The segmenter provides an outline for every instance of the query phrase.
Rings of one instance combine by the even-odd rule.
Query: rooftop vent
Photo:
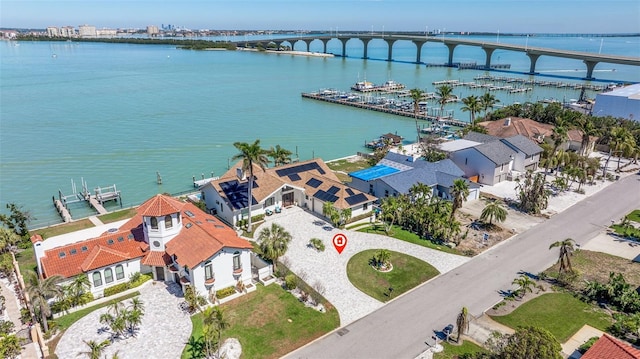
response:
[[[60,252],[59,251],[59,256],[60,258],[64,258],[66,255],[64,251]]]
[[[510,118],[506,118],[504,124],[505,127],[507,127],[511,125],[511,118],[509,117]]]

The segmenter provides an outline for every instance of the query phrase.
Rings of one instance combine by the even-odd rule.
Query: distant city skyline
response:
[[[490,1],[464,0],[435,1],[431,0],[183,0],[97,0],[93,1],[73,0],[0,0],[0,28],[45,28],[49,26],[75,26],[87,24],[102,28],[144,28],[149,25],[161,26],[170,24],[178,28],[224,30],[305,30],[340,31],[353,30],[381,32],[386,31],[447,31],[541,33],[640,33],[640,2],[636,0],[494,0]]]

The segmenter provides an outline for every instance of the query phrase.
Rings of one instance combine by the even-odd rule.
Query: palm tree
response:
[[[185,289],[184,294],[184,298],[188,308],[187,309],[189,313],[193,313],[197,310],[200,310],[202,306],[206,305],[207,301],[205,297],[199,294],[193,286],[189,285]]]
[[[383,266],[389,263],[390,258],[391,254],[388,250],[384,249],[379,249],[375,254],[373,259],[374,259],[377,268],[379,269]]]
[[[102,353],[107,346],[109,346],[110,342],[109,340],[105,340],[105,341],[99,343],[95,341],[91,340],[87,341],[82,341],[88,346],[90,351],[86,352],[82,352],[82,354],[86,354],[88,358],[93,359],[100,359]]]
[[[334,203],[329,201],[328,201],[323,204],[323,215],[329,219],[336,228],[339,224],[341,215],[339,211],[334,207]]]
[[[440,116],[442,116],[444,108],[444,107],[453,96],[453,88],[447,85],[443,85],[436,88],[436,95],[439,96],[438,102],[440,105]]]
[[[285,254],[288,248],[288,245],[292,238],[291,234],[288,232],[281,226],[275,223],[271,223],[271,228],[265,228],[260,232],[258,240],[259,240],[259,245],[264,257],[271,260],[273,262],[274,270],[275,272],[277,259],[281,256]]]
[[[468,309],[464,306],[459,314],[458,314],[456,322],[457,327],[458,327],[456,343],[460,341],[460,336],[470,329],[469,328],[470,323]]]
[[[560,118],[556,119],[556,124],[553,129],[551,137],[553,141],[553,148],[550,157],[555,157],[557,151],[561,144],[565,142],[568,136],[567,132],[567,128],[564,122]],[[546,179],[547,173],[549,169],[548,164],[545,173],[545,181]]]
[[[418,138],[419,141],[420,137],[420,131],[417,119],[418,118],[419,108],[419,103],[422,98],[425,92],[420,89],[415,88],[409,90],[409,95],[413,101],[414,114],[416,127]]]
[[[485,92],[480,98],[480,100],[481,106],[484,111],[485,115],[485,117],[488,110],[489,109],[493,109],[493,108],[496,104],[500,102],[494,95],[488,92]]]
[[[42,280],[39,280],[36,273],[32,271],[28,271],[26,274],[27,283],[26,284],[26,290],[31,300],[35,311],[39,312],[41,318],[44,331],[48,332],[48,327],[47,319],[52,313],[48,302],[48,298],[59,297],[63,294],[63,289],[57,284],[64,279],[57,275],[48,277]]]
[[[515,292],[514,290],[514,295],[516,295],[520,297],[521,298],[525,295],[527,291],[531,293],[532,292],[534,291],[532,289],[535,285],[535,283],[529,276],[525,275],[521,275],[521,276],[513,280],[512,284],[516,285],[519,287]]]
[[[218,357],[220,358],[219,351],[221,344],[221,335],[223,330],[227,328],[229,324],[224,317],[224,314],[221,308],[217,306],[206,308],[203,313],[203,326],[207,335],[211,331],[215,331],[218,337],[217,340]],[[210,341],[205,338],[205,343],[210,343]],[[210,350],[212,351],[213,348],[208,348],[208,352]],[[207,354],[213,354],[212,352]]]
[[[341,226],[344,225],[351,219],[352,215],[352,209],[350,208],[345,208],[347,209],[340,210],[339,213],[339,220],[341,224]]]
[[[399,219],[401,210],[400,206],[400,202],[397,197],[389,197],[385,198],[382,198],[380,206],[383,224],[384,224],[385,233],[388,235],[393,227],[394,222]]]
[[[4,227],[0,227],[0,253],[3,253],[11,251],[15,251],[16,245],[22,239],[16,233],[8,228]]]
[[[453,181],[453,185],[450,192],[453,199],[452,208],[450,218],[453,219],[456,211],[460,208],[469,195],[470,194],[469,187],[468,183],[463,179],[457,179]]]
[[[470,124],[475,124],[475,115],[482,107],[482,105],[477,96],[473,95],[468,96],[462,99],[462,103],[465,105],[460,109],[463,111],[469,111],[470,113]]]
[[[505,208],[497,201],[492,201],[486,205],[482,211],[480,218],[483,221],[489,220],[489,225],[492,225],[492,222],[494,219],[500,222],[504,222],[507,216],[507,212]]]
[[[574,124],[582,133],[580,153],[583,156],[587,156],[591,137],[594,136],[598,136],[600,133],[600,128],[596,127],[591,117],[586,116],[582,115],[574,120]]]
[[[76,276],[68,287],[71,303],[72,306],[76,306],[86,304],[87,300],[85,294],[90,287],[90,282],[86,274],[83,274]]]
[[[572,272],[571,262],[570,261],[570,257],[575,249],[574,246],[575,242],[572,238],[567,238],[562,241],[557,241],[550,245],[549,249],[559,247],[560,249],[558,262],[560,263],[559,269],[559,273],[568,272],[566,271]]]
[[[635,140],[631,132],[627,128],[623,127],[615,127],[611,129],[610,138],[610,146],[614,152],[618,153],[618,158],[617,173],[620,168],[620,160],[624,153],[631,153],[636,144],[635,145]]]
[[[274,164],[276,167],[282,165],[290,163],[292,159],[291,158],[292,152],[283,148],[282,149],[280,145],[276,145],[275,149],[272,147],[266,154],[273,159]]]
[[[252,190],[254,181],[254,175],[253,168],[254,164],[261,168],[264,171],[269,161],[266,155],[267,151],[260,147],[260,140],[258,139],[252,144],[241,142],[235,142],[234,146],[241,152],[232,157],[233,161],[243,159],[242,170],[248,173],[249,180],[248,185],[248,196],[247,200],[248,212],[248,231],[252,233],[252,227],[251,208],[253,204]]]

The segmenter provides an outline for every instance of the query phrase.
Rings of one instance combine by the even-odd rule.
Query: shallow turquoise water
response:
[[[302,160],[315,156],[328,159],[346,156],[362,150],[364,142],[387,132],[396,132],[408,139],[415,139],[415,124],[412,119],[303,99],[299,93],[325,88],[347,89],[360,78],[380,84],[390,78],[411,88],[434,91],[433,81],[448,79],[470,81],[482,71],[434,68],[403,62],[386,62],[386,44],[380,40],[369,43],[369,61],[360,59],[362,48],[360,41],[349,41],[346,58],[322,58],[235,51],[187,51],[168,46],[57,42],[0,42],[0,203],[16,202],[35,215],[34,227],[60,221],[50,201],[60,191],[71,193],[71,181],[87,180],[89,188],[116,184],[121,191],[125,205],[137,204],[155,193],[164,192],[174,193],[191,189],[192,178],[225,172],[230,158],[237,152],[232,144],[237,141],[249,142],[259,138],[264,147],[279,145],[297,153]],[[495,93],[505,103],[534,101],[550,97],[561,99],[578,98],[576,90],[540,88],[533,92],[514,95]],[[596,53],[601,42],[572,38],[528,39],[530,46],[577,48],[591,46]],[[603,52],[637,56],[640,42],[638,38],[604,39]],[[537,69],[580,76],[573,68],[585,69],[579,61],[540,58]],[[640,81],[638,69],[605,65],[595,76],[615,80]],[[443,45],[431,44],[424,46],[422,61],[444,63],[447,53]],[[506,52],[499,54],[501,63],[511,63],[514,70],[529,70],[526,56]],[[394,46],[394,58],[401,61],[415,61],[415,45],[398,42]],[[459,47],[454,60],[484,62],[484,53],[477,49]],[[91,213],[83,204],[72,207],[74,217]],[[460,97],[483,93],[456,87],[454,93]],[[455,117],[468,120],[469,114],[452,105]],[[340,43],[332,40],[327,51],[337,53],[341,51]],[[321,42],[312,43],[311,51],[321,51]],[[162,175],[163,185],[156,185],[156,171]],[[520,74],[495,73],[503,76],[528,77]],[[500,41],[526,41],[506,37]],[[298,42],[295,49],[303,50],[303,42]],[[577,78],[566,82],[583,82]]]

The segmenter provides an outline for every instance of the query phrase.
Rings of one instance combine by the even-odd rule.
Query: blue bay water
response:
[[[24,206],[37,218],[32,225],[39,226],[60,222],[51,202],[59,189],[70,194],[72,178],[79,185],[82,177],[90,189],[116,184],[121,191],[125,206],[137,204],[154,194],[164,192],[175,193],[191,189],[192,177],[219,175],[226,170],[231,157],[237,153],[232,143],[260,140],[263,147],[279,145],[297,153],[301,160],[317,157],[328,159],[347,156],[363,150],[363,143],[387,132],[396,132],[408,139],[415,139],[415,122],[411,119],[304,99],[299,94],[325,88],[347,90],[355,82],[364,78],[377,84],[392,79],[412,88],[435,92],[434,81],[449,79],[469,81],[485,71],[429,67],[415,64],[415,44],[398,40],[393,47],[395,62],[386,62],[387,46],[381,39],[369,42],[369,60],[362,60],[362,43],[352,39],[347,45],[347,58],[322,58],[239,51],[186,51],[170,46],[59,42],[0,42],[0,203],[15,202]],[[636,37],[595,39],[577,38],[504,37],[498,41],[532,46],[635,56],[640,56],[640,39]],[[582,83],[585,69],[581,61],[541,57],[536,68],[540,73],[573,78],[549,80]],[[493,93],[505,104],[545,99],[578,99],[578,90],[535,87],[535,91],[522,94]],[[605,84],[612,81],[640,82],[640,68],[600,63],[593,74]],[[524,54],[495,51],[492,62],[510,63],[514,71],[528,71],[529,61]],[[428,43],[423,47],[422,62],[445,63],[448,52],[442,44]],[[455,49],[454,61],[484,63],[484,51],[462,46]],[[483,91],[457,87],[454,92],[457,96],[481,95]],[[75,218],[91,213],[85,205],[76,204],[71,209]],[[328,52],[341,54],[341,42],[333,40],[328,43]],[[468,120],[469,114],[451,104],[455,118]],[[322,42],[314,41],[310,51],[322,52]],[[496,76],[530,77],[522,74],[494,72]],[[307,50],[304,42],[297,42],[294,50]],[[163,185],[156,184],[156,171],[161,173]]]

